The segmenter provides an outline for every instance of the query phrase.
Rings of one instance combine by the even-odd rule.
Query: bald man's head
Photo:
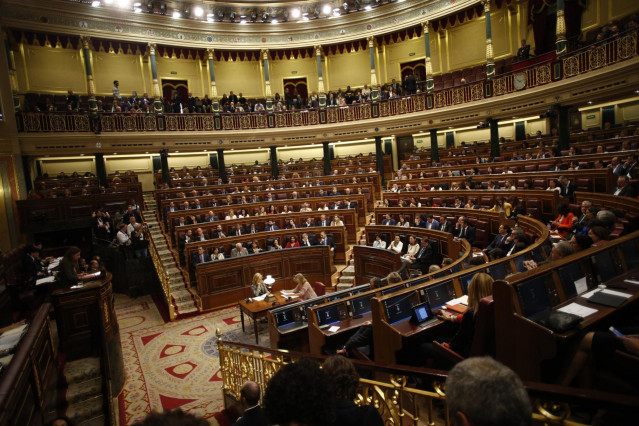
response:
[[[260,395],[260,385],[253,381],[247,381],[241,389],[241,398],[245,401],[246,406],[251,407],[256,405],[259,403]]]

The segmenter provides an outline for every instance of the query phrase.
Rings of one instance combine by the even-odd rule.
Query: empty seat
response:
[[[313,288],[318,297],[319,296],[325,295],[325,290],[326,286],[323,283],[315,281],[313,285]]]

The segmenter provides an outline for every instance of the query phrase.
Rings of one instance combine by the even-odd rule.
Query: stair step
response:
[[[342,271],[342,277],[347,276],[347,277],[351,277],[355,275],[355,269],[353,264],[351,264],[348,266],[343,270]]]
[[[85,358],[67,363],[64,368],[64,374],[67,384],[70,384],[84,382],[91,379],[97,378],[101,376],[100,363],[100,358],[91,357],[89,358]]]
[[[98,377],[84,382],[74,383],[69,386],[66,393],[66,399],[69,404],[77,403],[102,394],[102,377]]]
[[[69,405],[66,411],[66,416],[70,418],[74,423],[78,424],[84,421],[104,414],[103,410],[104,404],[102,395],[77,403]]]
[[[186,314],[196,312],[198,311],[198,308],[194,306],[192,308],[190,307],[188,308],[178,309],[178,313],[183,315]]]
[[[339,291],[347,289],[353,287],[353,284],[343,283],[338,283],[336,287],[336,291]]]
[[[341,284],[354,284],[355,278],[354,276],[342,276],[339,278],[339,282],[338,285]]]
[[[349,260],[349,265],[354,265],[355,261],[355,260],[356,259],[352,258],[350,259]]]

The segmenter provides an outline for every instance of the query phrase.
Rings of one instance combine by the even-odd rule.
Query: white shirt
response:
[[[386,248],[386,242],[382,240],[375,240],[373,244],[374,249],[375,248],[379,248],[384,249]]]
[[[403,247],[403,243],[401,241],[397,242],[393,241],[390,245],[389,249],[396,252],[397,253],[401,253]]]
[[[418,252],[420,247],[419,244],[415,243],[416,244],[408,244],[406,256],[412,256],[414,257]]]
[[[120,231],[119,230],[116,236],[116,237],[118,241],[121,245],[130,245],[131,243],[129,236],[128,237],[127,233]]]

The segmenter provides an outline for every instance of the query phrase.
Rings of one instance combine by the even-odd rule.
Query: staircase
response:
[[[150,226],[151,244],[154,248],[148,247],[152,257],[166,296],[171,320],[177,319],[184,316],[200,312],[201,301],[195,288],[191,288],[185,279],[182,271],[178,264],[176,254],[169,245],[167,237],[163,231],[162,226],[158,220],[157,206],[152,192],[146,192],[144,196],[145,207],[144,216],[145,222]]]
[[[349,288],[355,285],[355,276],[354,259],[351,251],[347,266],[342,270],[340,271],[336,286],[336,291],[338,291]],[[359,245],[366,245],[365,232],[362,230],[359,241]]]
[[[60,403],[65,409],[61,410],[75,425],[86,426],[103,426],[106,422],[106,417],[104,416],[105,402],[103,395],[103,379],[101,373],[100,362],[100,358],[91,357],[69,362],[65,364],[63,371],[63,382],[67,389],[62,391],[64,398]]]

